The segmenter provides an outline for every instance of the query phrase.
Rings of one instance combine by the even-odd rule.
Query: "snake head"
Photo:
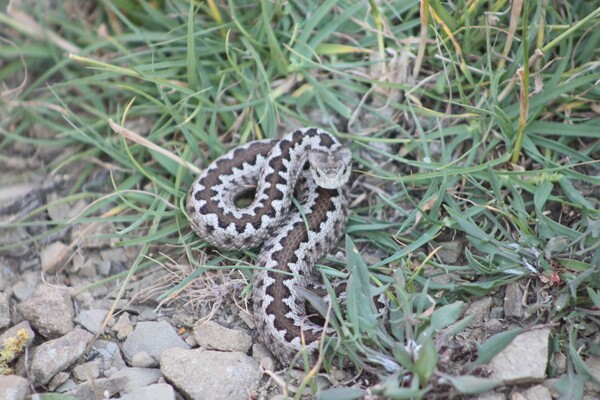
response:
[[[337,149],[327,152],[320,150],[311,150],[308,154],[308,159],[312,176],[316,184],[320,187],[327,189],[336,189],[343,186],[348,181],[351,170],[351,160],[352,156],[350,150],[344,147],[338,147]]]

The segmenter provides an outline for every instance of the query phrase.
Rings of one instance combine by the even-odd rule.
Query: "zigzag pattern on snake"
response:
[[[315,128],[303,128],[290,133],[279,140],[263,140],[251,142],[233,150],[212,162],[191,186],[187,200],[187,213],[192,227],[202,239],[221,249],[245,249],[263,245],[257,257],[253,283],[253,312],[260,338],[281,362],[289,364],[300,350],[305,349],[313,356],[324,327],[308,320],[304,298],[296,288],[310,286],[313,281],[312,269],[316,261],[331,250],[343,235],[348,217],[346,187],[351,167],[351,153],[329,133]],[[235,199],[252,187],[256,187],[254,199],[248,207],[237,207]],[[300,211],[291,205],[293,195],[300,201]]]

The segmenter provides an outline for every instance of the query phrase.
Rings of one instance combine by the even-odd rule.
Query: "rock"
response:
[[[28,283],[22,280],[13,285],[12,288],[13,292],[13,296],[16,298],[18,303],[21,303],[33,296],[34,290]]]
[[[26,240],[31,237],[25,227],[7,227],[5,224],[0,235],[0,248],[4,245],[13,245],[3,251],[3,255],[19,258],[27,255],[31,249]],[[2,187],[4,193],[7,188]]]
[[[118,338],[122,340],[126,338],[133,330],[133,326],[131,323],[128,313],[122,313],[119,317],[116,323],[112,326],[112,330],[116,331]]]
[[[85,239],[79,243],[85,248],[92,249],[99,249],[110,246],[112,244],[118,241],[119,239],[115,237],[109,237],[114,233],[115,229],[113,224],[104,222],[105,223],[93,224],[83,224],[75,225],[72,231],[71,236],[72,240],[77,240],[78,242],[81,238]]]
[[[158,317],[157,313],[156,312],[153,308],[147,307],[143,307],[139,309],[139,313],[137,317],[138,321],[156,321]]]
[[[64,265],[64,261],[69,252],[69,247],[61,242],[58,241],[51,243],[41,250],[40,255],[40,259],[41,267],[43,272],[49,274],[53,274],[60,270]]]
[[[126,253],[124,248],[119,247],[117,248],[102,250],[100,253],[101,258],[106,261],[113,262],[119,262],[126,263],[130,260]]]
[[[472,302],[465,313],[466,316],[473,315],[473,318],[469,326],[472,327],[478,327],[482,325],[484,321],[488,318],[492,304],[492,297],[485,297],[476,301]]]
[[[35,337],[35,334],[30,325],[28,321],[24,321],[6,330],[0,337],[0,347],[5,345],[5,342],[7,339],[16,338],[19,331],[23,330],[27,336],[25,343],[25,347],[30,347]],[[14,360],[19,354],[14,354],[12,358],[6,359],[6,362],[10,362]]]
[[[104,371],[104,376],[108,377],[106,372],[112,368],[116,370],[124,369],[126,365],[121,355],[121,353],[117,344],[113,342],[102,340],[96,340],[93,345],[93,351],[97,353],[102,363],[101,370]]]
[[[154,384],[146,387],[139,388],[126,395],[121,397],[121,400],[175,400],[175,393],[173,388],[171,385],[164,383]]]
[[[56,374],[66,369],[82,356],[87,346],[93,338],[93,335],[81,329],[76,329],[60,338],[45,342],[35,349],[31,363],[31,376],[34,386],[37,387],[47,384],[52,378]]]
[[[11,322],[10,309],[10,303],[9,294],[2,292],[0,295],[0,330],[5,328],[9,326]]]
[[[30,393],[29,385],[27,379],[21,377],[16,375],[0,375],[0,399],[7,400],[23,400],[27,399]]]
[[[249,329],[253,330],[256,328],[256,324],[255,324],[253,315],[248,312],[241,310],[239,314],[240,319],[244,322]]]
[[[252,356],[260,365],[264,370],[274,371],[276,364],[273,355],[265,345],[261,343],[255,343],[252,347]]]
[[[554,399],[561,397],[556,389],[556,388],[560,381],[565,375],[558,375],[553,378],[551,378],[547,379],[542,382],[542,385],[549,390]]]
[[[555,354],[554,352],[551,362],[551,366],[554,372],[554,376],[562,375],[563,374],[567,372],[567,369],[568,359],[566,355],[561,353],[556,352]],[[600,380],[600,372],[598,376]]]
[[[247,353],[252,344],[252,338],[246,333],[240,330],[228,329],[217,323],[212,321],[207,321],[199,325],[194,327],[193,331],[195,339],[199,346],[210,350],[233,351],[237,351]]]
[[[500,332],[503,330],[503,326],[502,322],[497,319],[491,319],[489,320],[484,322],[482,327],[488,335],[492,335]]]
[[[103,378],[79,384],[74,390],[64,393],[77,399],[101,399],[110,398],[121,391],[126,382],[126,378],[112,378]]]
[[[102,365],[102,360],[99,358],[95,359],[95,360],[78,365],[74,367],[72,371],[74,376],[77,380],[81,382],[96,379],[100,376],[100,369]]]
[[[519,318],[523,316],[523,308],[522,301],[524,293],[520,286],[518,282],[512,282],[506,286],[505,292],[504,303],[504,311],[505,317],[512,317]]]
[[[588,367],[591,374],[598,380],[600,380],[600,357],[594,356],[589,356],[585,361],[585,363]],[[588,380],[585,385],[586,390],[592,393],[596,393],[596,394],[600,392],[600,388],[592,381]]]
[[[192,348],[198,347],[198,344],[194,336],[192,335],[187,335],[184,340],[189,347]]]
[[[145,351],[142,351],[135,354],[132,358],[130,363],[132,367],[147,368],[156,367],[160,363],[156,360]]]
[[[149,354],[155,361],[159,362],[162,352],[167,349],[175,347],[185,349],[190,348],[177,333],[171,325],[164,321],[156,322],[150,321],[148,322],[139,322],[132,333],[128,336],[122,347],[126,359],[131,360],[135,354],[143,351]]]
[[[462,241],[457,240],[453,241],[443,242],[439,243],[440,248],[437,253],[437,255],[443,263],[448,264],[453,264],[457,262],[461,256],[463,252],[464,244]]]
[[[548,358],[548,341],[550,333],[550,328],[543,328],[541,329],[535,329],[522,333],[515,338],[511,344],[493,358],[489,364],[489,368],[491,372],[490,378],[503,381],[505,385],[535,382],[539,382],[544,379]]]
[[[498,393],[490,392],[491,393],[487,393],[479,395],[475,400],[506,400],[506,396],[502,393]]]
[[[29,321],[34,328],[44,337],[50,339],[59,337],[73,330],[73,322],[74,312],[70,296],[67,291],[47,285],[40,285],[36,289],[32,297],[19,305],[19,310],[25,319]]]
[[[9,279],[14,278],[14,274],[10,267],[6,264],[2,258],[0,256],[0,292],[5,292],[6,289],[8,285]]]
[[[94,277],[96,273],[95,265],[92,257],[83,256],[81,253],[74,253],[72,257],[72,272],[80,277]]]
[[[121,391],[123,393],[129,393],[157,382],[161,376],[160,370],[156,368],[137,368],[125,368],[115,373],[110,377],[119,378],[126,378],[126,382]]]
[[[537,385],[530,388],[523,392],[524,399],[529,400],[553,400],[550,391],[545,387],[541,385]]]
[[[61,198],[60,198],[58,193],[54,192],[50,192],[46,197],[47,208],[49,217],[55,221],[66,220],[70,219],[78,215],[82,211],[84,210],[87,205],[82,199],[74,203],[70,202],[68,203],[60,202]]]
[[[85,310],[79,313],[75,319],[75,322],[90,332],[96,334],[100,332],[105,319],[109,311],[105,309],[91,309],[89,310]]]
[[[47,385],[49,391],[53,391],[58,387],[66,382],[69,378],[70,374],[66,372],[58,372]]]
[[[95,262],[96,268],[96,273],[101,276],[108,276],[110,272],[111,268],[111,261],[97,260],[97,262]]]
[[[56,392],[61,393],[65,393],[71,391],[76,390],[78,386],[74,379],[69,379],[61,385],[55,389]]]
[[[258,362],[241,352],[222,352],[202,349],[186,350],[178,348],[174,348],[165,351],[161,361],[161,371],[165,377],[169,381],[187,398],[191,399],[232,400],[246,400],[258,387],[262,374]]]
[[[492,319],[502,319],[504,316],[504,308],[502,307],[492,307],[490,311],[489,318]]]

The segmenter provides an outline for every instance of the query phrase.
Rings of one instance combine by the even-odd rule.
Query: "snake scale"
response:
[[[308,319],[304,300],[297,287],[311,287],[314,263],[333,248],[344,233],[348,217],[348,201],[345,187],[351,171],[351,153],[328,132],[314,128],[304,128],[293,131],[279,140],[258,140],[236,148],[213,161],[195,181],[189,191],[186,207],[191,226],[201,238],[221,249],[246,249],[262,246],[257,258],[253,281],[253,313],[260,339],[282,363],[291,364],[300,350],[306,349],[312,359],[324,328]],[[238,207],[236,199],[256,186],[253,202],[247,207]],[[292,195],[298,199],[300,207],[292,206]]]

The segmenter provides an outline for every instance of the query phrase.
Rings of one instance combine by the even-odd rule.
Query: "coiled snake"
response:
[[[304,297],[298,292],[297,287],[311,286],[312,268],[317,260],[330,251],[344,233],[348,215],[348,204],[345,186],[349,178],[351,166],[351,153],[329,133],[315,128],[303,128],[288,134],[280,140],[263,140],[251,142],[233,150],[212,162],[191,186],[187,200],[187,213],[192,227],[201,238],[222,249],[244,249],[262,246],[257,258],[253,281],[253,311],[260,339],[282,363],[290,364],[300,350],[306,348],[313,356],[324,327],[307,319]],[[255,198],[248,207],[237,207],[235,200],[244,192],[256,185]],[[292,194],[300,201],[300,211],[292,203]]]

